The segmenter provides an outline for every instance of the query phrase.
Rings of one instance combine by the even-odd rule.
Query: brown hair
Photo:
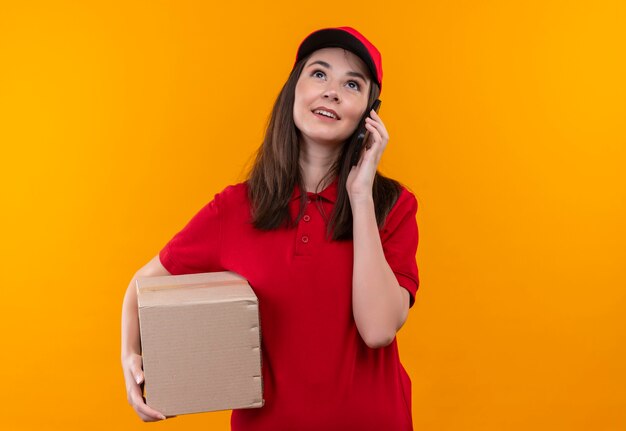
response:
[[[257,153],[255,161],[248,176],[249,198],[252,203],[252,222],[255,228],[263,230],[270,230],[285,226],[294,226],[303,215],[307,198],[306,193],[302,193],[300,199],[300,210],[295,220],[290,219],[289,202],[296,184],[304,191],[304,187],[299,162],[300,151],[298,130],[294,123],[293,114],[296,84],[309,55],[296,64],[274,103],[263,142]],[[352,212],[346,187],[347,178],[351,168],[350,163],[356,147],[355,131],[342,147],[340,155],[317,186],[337,176],[338,180],[337,200],[327,226],[327,235],[334,240],[343,240],[352,239]],[[376,172],[373,185],[373,196],[377,225],[381,228],[387,215],[397,200],[401,191],[399,183]],[[378,96],[380,92],[378,84],[371,80],[368,102],[368,108]]]

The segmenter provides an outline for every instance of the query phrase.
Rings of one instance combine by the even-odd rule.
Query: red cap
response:
[[[382,91],[382,76],[383,76],[381,55],[377,48],[360,33],[356,30],[350,27],[338,27],[318,30],[308,35],[301,43],[298,49],[295,63],[318,49],[330,47],[339,47],[344,48],[352,52],[363,60],[370,72]]]

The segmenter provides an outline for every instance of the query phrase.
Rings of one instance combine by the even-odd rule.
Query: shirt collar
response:
[[[338,182],[338,177],[335,178],[325,189],[318,193],[307,192],[308,196],[314,199],[318,197],[322,198],[332,203],[335,203],[337,198]],[[291,201],[298,199],[302,195],[300,187],[296,183],[291,199]]]

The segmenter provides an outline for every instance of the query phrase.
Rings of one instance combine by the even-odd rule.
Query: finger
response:
[[[137,412],[138,416],[142,419],[143,422],[155,422],[161,420],[163,419],[156,419],[150,416],[144,414],[140,412]]]
[[[375,144],[379,143],[382,143],[382,138],[379,132],[375,127],[370,124],[366,124],[366,129],[370,132],[369,134],[368,145],[365,146],[369,149],[371,149]]]
[[[142,358],[140,355],[136,355],[131,362],[130,370],[134,381],[139,385],[144,381],[144,376],[142,368]]]
[[[146,418],[150,420],[161,420],[166,419],[165,415],[158,411],[152,408],[146,404],[142,395],[140,387],[137,385],[131,387],[130,392],[131,404],[136,411],[142,418],[142,419]]]
[[[378,130],[372,127],[371,129],[366,126],[367,130],[372,133],[371,134],[373,138],[370,144],[369,143],[370,147],[374,148],[375,153],[379,158],[384,151],[387,143],[387,139],[382,136]]]
[[[367,157],[372,159],[372,163],[377,167],[379,163],[385,148],[384,143],[379,134],[376,130],[372,130],[371,133],[372,139],[366,154]]]
[[[382,120],[373,109],[370,113],[370,115],[365,119],[369,119],[373,121],[373,122],[382,123]]]
[[[368,167],[372,165],[372,153],[371,149],[367,149],[365,150],[364,150],[363,154],[359,161],[358,167],[365,170],[369,169]]]
[[[142,370],[137,368],[134,368],[132,372],[133,378],[138,385],[140,385],[143,381],[144,383],[144,375]]]
[[[376,111],[372,110],[371,111],[371,118],[372,118],[378,122],[382,125],[384,126],[384,124],[381,118]]]
[[[383,123],[370,118],[366,118],[366,124],[370,124],[372,125],[378,130],[381,135],[381,137],[388,139],[388,134],[386,129]]]

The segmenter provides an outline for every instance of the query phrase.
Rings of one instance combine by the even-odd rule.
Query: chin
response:
[[[331,137],[311,137],[310,139],[318,144],[330,147],[335,147],[343,145],[345,141],[345,139],[339,139]]]

